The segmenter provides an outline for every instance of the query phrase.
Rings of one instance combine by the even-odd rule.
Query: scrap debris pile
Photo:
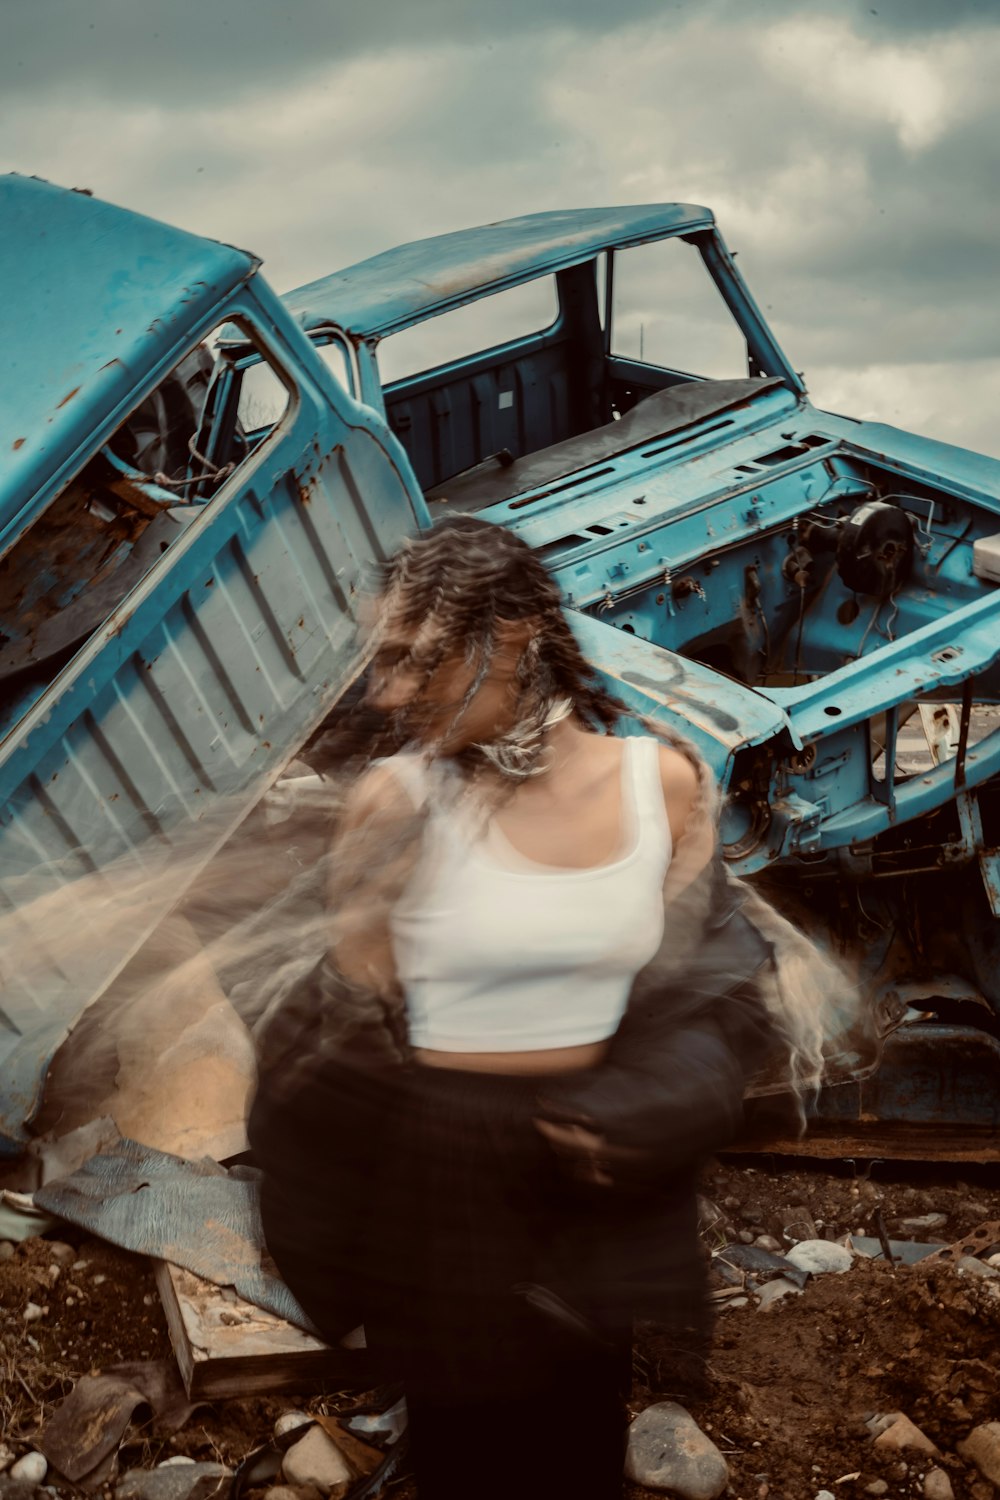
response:
[[[821,1500],[885,1495],[936,1500],[992,1500],[1000,1491],[1000,1182],[970,1168],[971,1181],[888,1180],[887,1166],[861,1175],[731,1162],[709,1166],[702,1185],[702,1236],[718,1320],[708,1368],[693,1368],[675,1338],[652,1326],[638,1330],[626,1490],[630,1500],[662,1492],[689,1500]],[[80,1224],[43,1215],[30,1198],[5,1194],[0,1234],[0,1497],[28,1500],[82,1493],[120,1500],[316,1500],[316,1493],[344,1500],[380,1493],[413,1500],[405,1462],[405,1409],[394,1386],[367,1386],[362,1349],[336,1351],[324,1374],[308,1336],[223,1286],[98,1237]],[[538,1443],[560,1443],[539,1412]],[[343,1374],[348,1359],[359,1360],[355,1375]]]

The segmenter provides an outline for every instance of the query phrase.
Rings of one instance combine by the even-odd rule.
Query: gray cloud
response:
[[[1000,8],[992,5],[766,0],[689,0],[677,5],[631,0],[611,17],[598,4],[514,0],[505,8],[448,1],[351,3],[177,0],[153,21],[130,4],[14,3],[0,23],[21,42],[0,49],[1,64],[23,84],[6,92],[5,161],[258,251],[278,288],[300,283],[400,241],[538,209],[676,198],[711,204],[791,358],[829,400],[859,414],[883,409],[902,425],[927,423],[950,438],[998,448],[1000,208],[995,191],[1000,155],[993,81],[1000,66]],[[660,294],[650,285],[651,319]]]
[[[846,9],[864,23],[905,32],[924,34],[954,30],[970,24],[981,25],[996,25],[1000,22],[994,0],[875,0],[871,5],[864,0],[853,0]]]
[[[104,90],[126,101],[154,94],[184,102],[198,96],[229,97],[362,54],[404,47],[424,48],[456,43],[489,46],[513,36],[569,26],[575,34],[600,33],[645,17],[659,22],[674,15],[681,19],[698,5],[693,0],[618,0],[613,8],[598,0],[506,0],[500,5],[481,0],[225,0],[175,0],[153,7],[122,0],[6,0],[0,24],[0,88],[27,94],[40,87],[61,87],[80,97]]]
[[[487,0],[331,0],[171,0],[171,4],[154,7],[117,0],[7,0],[0,15],[0,86],[8,98],[56,87],[81,101],[98,95],[129,101],[156,95],[179,103],[201,98],[228,98],[367,53],[402,47],[425,48],[448,44],[494,47],[512,36],[566,29],[577,35],[598,36],[641,20],[655,29],[682,28],[695,17],[715,17],[720,24],[764,24],[776,17],[803,16],[802,0],[759,0],[749,9],[745,0],[620,0],[612,7],[599,0],[505,0],[502,6]],[[849,18],[862,33],[873,37],[950,32],[970,25],[1000,26],[996,0],[847,0],[813,0],[804,13]]]

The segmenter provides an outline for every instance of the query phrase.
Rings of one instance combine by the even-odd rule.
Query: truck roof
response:
[[[97,426],[124,415],[137,387],[161,366],[173,363],[189,331],[260,263],[247,253],[42,180],[13,174],[0,177],[0,286],[0,343],[4,351],[0,382],[0,546],[18,534],[77,465]]]
[[[593,258],[603,250],[633,246],[675,234],[709,228],[716,222],[710,209],[681,202],[539,213],[407,243],[284,294],[284,302],[306,331],[333,324],[357,336],[389,334],[485,295]]]

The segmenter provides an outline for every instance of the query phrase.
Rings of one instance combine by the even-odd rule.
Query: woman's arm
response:
[[[664,801],[674,841],[674,855],[664,888],[665,930],[661,950],[635,981],[624,1017],[602,1066],[547,1087],[537,1126],[577,1177],[602,1185],[651,1178],[684,1165],[726,1144],[740,1124],[744,1086],[773,1041],[771,1026],[753,977],[770,958],[769,946],[740,912],[715,851],[714,799],[710,783],[684,753],[664,745],[659,755]],[[687,950],[679,963],[677,949]]]
[[[699,774],[694,764],[685,754],[669,745],[661,745],[659,752],[660,773],[665,807],[675,849],[683,838],[701,789]]]
[[[329,953],[334,966],[350,984],[382,994],[390,993],[397,985],[390,933],[391,910],[412,872],[419,846],[413,824],[418,812],[401,780],[386,763],[368,770],[349,792],[330,852],[327,896],[331,915]]]

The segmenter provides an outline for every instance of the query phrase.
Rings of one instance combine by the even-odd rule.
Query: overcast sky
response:
[[[754,292],[819,405],[887,421],[1000,455],[1000,0],[492,0],[20,0],[0,0],[0,162],[72,186],[256,251],[281,291],[404,240],[540,209],[676,199],[712,206]]]

